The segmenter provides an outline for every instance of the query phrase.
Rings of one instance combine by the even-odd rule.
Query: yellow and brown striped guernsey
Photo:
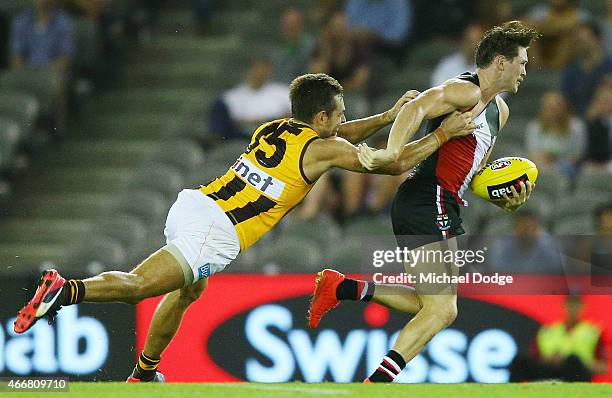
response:
[[[312,187],[312,182],[307,179],[302,170],[302,158],[306,147],[319,136],[309,127],[289,119],[280,119],[262,125],[254,133],[250,143],[246,150],[236,161],[225,174],[199,189],[205,194],[215,200],[234,224],[239,238],[242,252],[253,244],[279,222],[282,217],[302,200]]]

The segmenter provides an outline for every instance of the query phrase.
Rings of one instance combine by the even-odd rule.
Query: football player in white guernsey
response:
[[[386,165],[398,158],[404,145],[412,139],[423,121],[437,126],[443,116],[455,111],[471,112],[477,127],[471,134],[446,144],[419,165],[398,190],[392,208],[393,227],[399,246],[420,251],[457,251],[457,236],[464,233],[459,215],[459,206],[465,204],[462,195],[472,178],[486,163],[498,133],[508,120],[509,108],[499,94],[504,92],[517,93],[520,85],[526,76],[527,48],[539,34],[516,20],[495,27],[485,33],[476,50],[476,72],[463,74],[440,85],[427,90],[403,107],[393,124],[385,149],[375,150],[362,143],[359,148],[359,160],[366,169],[373,170]],[[392,348],[366,382],[392,382],[409,361],[421,352],[430,339],[454,321],[457,315],[457,289],[456,278],[450,278],[450,283],[432,284],[428,278],[419,279],[421,275],[429,274],[457,276],[458,270],[454,263],[437,262],[416,261],[405,265],[406,272],[415,276],[414,287],[376,284],[347,278],[339,272],[327,269],[318,274],[309,313],[309,326],[315,328],[323,316],[342,300],[374,301],[393,309],[413,314],[413,318],[404,327]],[[512,188],[513,195],[497,205],[508,211],[515,211],[527,201],[534,186],[528,181],[520,184],[520,192]]]

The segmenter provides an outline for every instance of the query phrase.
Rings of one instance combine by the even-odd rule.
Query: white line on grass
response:
[[[228,383],[227,384],[223,383],[224,384],[218,384],[215,386],[221,387],[225,387],[246,388],[250,389],[267,391],[290,392],[308,393],[312,394],[321,395],[347,395],[351,393],[351,391],[343,389],[330,389],[320,388],[300,387],[276,386],[272,385],[252,384],[244,384],[240,383],[236,384]]]

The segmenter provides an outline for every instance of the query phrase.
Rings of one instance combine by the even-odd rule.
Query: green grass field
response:
[[[70,383],[70,393],[53,393],[52,398],[69,397],[98,398],[106,397],[121,398],[141,397],[146,398],[162,397],[169,398],[173,397],[254,398],[317,397],[352,397],[385,398],[404,397],[417,398],[421,397],[432,398],[506,398],[541,398],[612,397],[612,384],[565,383],[503,384],[492,385],[476,384],[460,384],[444,385],[424,384],[412,385],[402,384],[386,385],[334,384],[330,383],[318,384],[291,383],[283,384],[228,383],[224,384],[151,384],[139,385],[120,383]],[[50,393],[24,393],[17,394],[16,397],[42,397]]]

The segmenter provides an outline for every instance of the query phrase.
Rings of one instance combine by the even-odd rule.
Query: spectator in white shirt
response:
[[[475,24],[471,24],[466,27],[463,33],[459,49],[441,60],[436,67],[432,75],[431,82],[432,87],[440,85],[449,79],[457,76],[464,72],[475,70],[474,57],[475,48],[477,44],[482,38],[484,32],[482,26]]]
[[[571,114],[567,100],[560,92],[554,91],[545,92],[541,99],[539,116],[527,125],[526,140],[529,158],[541,167],[554,167],[573,178],[578,162],[584,154],[586,141],[586,128],[584,122]]]
[[[273,70],[271,59],[261,57],[254,59],[251,63],[244,82],[224,92],[214,104],[211,110],[209,126],[213,132],[225,138],[249,138],[255,129],[263,122],[289,116],[291,111],[289,97],[289,85],[271,81]]]

